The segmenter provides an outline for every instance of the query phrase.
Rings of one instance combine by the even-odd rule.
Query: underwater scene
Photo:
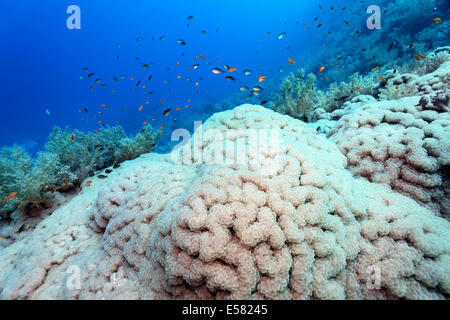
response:
[[[450,287],[450,0],[246,0],[208,1],[2,0],[0,4],[0,106],[0,300],[449,300]]]

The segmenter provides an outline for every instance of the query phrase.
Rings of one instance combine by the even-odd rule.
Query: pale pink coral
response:
[[[206,138],[197,140],[201,145],[187,144],[174,155],[147,155],[126,163],[100,187],[93,187],[43,221],[28,238],[13,244],[0,252],[0,294],[1,298],[158,299],[289,299],[446,298],[450,293],[450,246],[446,240],[450,237],[450,224],[410,199],[392,191],[386,186],[355,178],[345,168],[347,161],[335,145],[317,134],[302,122],[258,106],[245,105],[211,117],[191,141],[203,134]],[[248,134],[252,128],[273,130],[279,134],[279,144],[267,149],[267,139],[250,140]],[[223,146],[232,144],[240,152],[244,162],[234,163],[232,153],[223,152]],[[70,271],[74,265],[80,269],[80,287],[67,286],[73,275]],[[369,282],[373,269],[379,277],[374,288]],[[217,155],[222,155],[226,163],[210,162]],[[196,161],[197,156],[188,151],[199,150],[204,161]]]

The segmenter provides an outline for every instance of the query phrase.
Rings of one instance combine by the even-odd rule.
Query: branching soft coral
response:
[[[305,80],[305,73],[304,69],[298,69],[297,75],[291,74],[283,80],[280,90],[281,90],[281,95],[276,96],[275,111],[292,116],[294,118],[309,121],[311,118],[315,107],[314,103],[314,99],[316,91],[315,84],[316,79],[315,75],[310,73]]]
[[[146,125],[134,138],[124,138],[120,140],[119,146],[114,153],[114,157],[118,162],[122,162],[128,160],[132,160],[136,158],[145,153],[149,152],[155,144],[155,142],[159,135],[159,133],[155,132],[150,125]]]

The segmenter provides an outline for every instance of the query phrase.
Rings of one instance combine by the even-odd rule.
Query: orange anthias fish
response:
[[[424,54],[420,53],[419,54],[415,54],[413,55],[416,60],[426,59],[426,56]]]
[[[319,68],[319,72],[322,72],[325,68],[326,67],[322,66]]]
[[[383,82],[387,81],[386,80],[383,76],[380,76],[379,79]]]
[[[263,75],[258,78],[258,82],[262,82],[267,78],[265,77],[267,76]]]
[[[359,87],[355,87],[355,90],[360,90],[362,88],[358,86]]]
[[[229,67],[228,72],[233,72],[237,70],[237,68],[230,68]]]
[[[90,180],[86,182],[86,185],[89,185],[93,182]]]
[[[295,60],[294,62],[290,57],[288,60],[288,62],[292,64],[296,64]]]
[[[13,192],[11,193],[5,198],[5,202],[6,202],[10,200],[15,197],[18,193],[17,192]]]
[[[142,111],[143,107],[143,105],[141,105],[138,110],[141,111]]]
[[[73,134],[71,137],[71,142],[74,142],[75,138],[75,137]]]

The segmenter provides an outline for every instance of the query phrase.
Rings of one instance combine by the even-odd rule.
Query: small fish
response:
[[[19,228],[18,232],[22,232],[28,230],[30,228],[30,224],[26,224],[28,223],[24,224]]]
[[[321,23],[320,22],[317,26],[317,28],[319,28],[324,24]]]
[[[214,74],[221,74],[223,71],[221,69],[217,68],[213,68],[212,71]]]
[[[90,180],[86,181],[86,185],[90,185],[92,182],[93,181]]]
[[[190,20],[194,20],[194,16],[191,15],[190,17],[189,15],[187,19]]]
[[[237,68],[230,68],[229,67],[228,72],[233,72],[237,70]]]
[[[142,41],[144,39],[141,37],[139,37],[135,40],[138,42]]]
[[[359,87],[355,87],[355,90],[361,90],[361,87],[357,86]]]
[[[253,89],[253,91],[260,91],[264,90],[264,89],[258,86],[254,86]]]
[[[5,198],[4,202],[6,202],[10,200],[15,197],[18,193],[19,192],[13,192],[11,193]]]
[[[411,43],[408,48],[408,49],[412,49],[414,45],[415,44]]]
[[[319,68],[319,72],[322,72],[325,68],[326,67],[322,66]]]
[[[165,117],[169,115],[171,110],[171,108],[168,109],[167,109],[163,112],[163,116]]]
[[[177,43],[183,46],[187,45],[186,44],[184,40],[180,39],[179,40],[178,38]]]
[[[88,73],[88,78],[92,78],[95,74],[96,73],[90,73],[89,75]]]
[[[72,144],[73,143],[75,139],[75,135],[72,134],[71,139]]]
[[[240,91],[244,91],[248,90],[248,87],[244,86],[241,86],[240,89]]]
[[[234,78],[230,76],[226,76],[225,79],[229,81],[235,81],[235,78]]]
[[[105,172],[107,174],[109,174],[113,171],[110,169],[106,169]]]
[[[45,113],[49,116],[50,116],[50,112],[47,108],[45,111]]]
[[[200,31],[205,35],[207,35],[207,31],[205,30]]]
[[[388,49],[389,52],[395,45],[396,43],[394,40],[390,45]]]
[[[283,39],[286,34],[286,32],[281,32],[283,33],[278,34],[277,39],[279,40]]]
[[[120,164],[115,164],[113,167],[113,169],[118,169],[120,166]]]
[[[138,110],[141,111],[142,111],[144,106],[142,105],[141,105]]]
[[[243,74],[247,76],[251,74],[252,72],[253,71],[246,69],[248,70],[244,70],[243,73]]]
[[[297,63],[294,61],[290,58],[288,58],[288,62],[295,65]]]
[[[260,104],[262,106],[263,106],[269,101],[263,100],[265,101],[261,101]]]
[[[373,70],[374,72],[379,71],[380,67],[379,69],[379,66],[375,67]]]
[[[199,64],[195,64],[192,68],[193,69],[197,69],[199,66]]]
[[[438,24],[442,23],[442,22],[441,18],[437,17],[432,20],[432,22],[436,24]]]
[[[386,82],[386,79],[382,76],[380,76],[379,79],[380,81],[385,82]]]
[[[361,31],[357,30],[356,29],[355,34],[359,34],[360,32]]]
[[[99,179],[103,179],[107,178],[107,176],[102,174],[101,174],[97,176]]]
[[[262,82],[267,78],[265,77],[267,76],[263,75],[258,78],[258,82]]]
[[[160,36],[159,40],[162,40],[166,37],[163,35],[161,36]]]
[[[350,96],[351,95],[347,95],[345,96],[344,96],[340,98],[335,98],[335,101],[342,101],[347,100]]]

